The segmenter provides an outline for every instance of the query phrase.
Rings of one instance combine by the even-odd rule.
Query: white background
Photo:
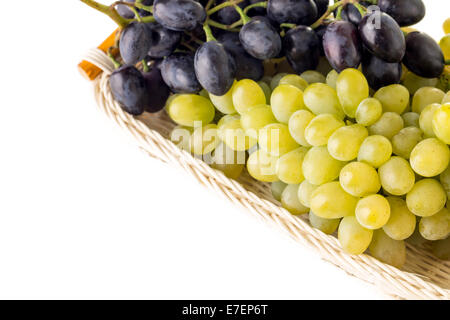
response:
[[[77,1],[25,1],[25,5],[19,6],[16,1],[3,1],[0,24],[2,32],[0,79],[1,112],[0,117],[0,298],[58,298],[215,299],[317,299],[376,299],[385,297],[370,286],[321,260],[316,253],[307,251],[277,231],[263,224],[202,187],[182,172],[151,159],[137,149],[131,140],[96,108],[91,85],[77,73],[76,64],[87,50],[98,45],[114,28],[112,21]],[[428,15],[419,27],[439,39],[443,34],[441,25],[450,11],[449,0],[427,1]]]

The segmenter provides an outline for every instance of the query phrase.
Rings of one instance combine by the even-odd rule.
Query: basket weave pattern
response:
[[[244,208],[257,217],[282,229],[297,242],[319,253],[322,258],[346,271],[347,273],[370,283],[388,295],[398,299],[450,299],[450,262],[437,259],[424,248],[418,248],[407,244],[407,261],[402,270],[383,263],[365,254],[358,256],[346,254],[341,248],[336,237],[325,234],[309,225],[307,218],[294,216],[280,206],[278,202],[272,198],[268,185],[257,181],[245,174],[237,181],[229,179],[219,171],[213,169],[203,162],[177,147],[167,138],[175,125],[168,117],[164,111],[154,115],[146,114],[138,117],[134,117],[124,112],[114,99],[110,90],[108,82],[109,76],[114,68],[107,56],[101,51],[93,48],[84,59],[101,68],[103,72],[95,81],[95,95],[98,106],[113,121],[134,137],[139,147],[151,156],[169,164],[179,166],[205,186],[224,196],[230,201]]]

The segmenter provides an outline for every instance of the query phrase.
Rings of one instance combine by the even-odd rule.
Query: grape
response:
[[[310,183],[306,180],[305,180],[299,184],[298,195],[299,200],[304,206],[309,207],[311,206],[310,202],[311,198],[311,196],[314,191],[318,186]]]
[[[300,147],[281,156],[278,160],[276,166],[276,173],[279,179],[284,182],[288,184],[298,184],[302,182],[304,178],[302,167],[303,160],[308,150],[308,149],[304,147]]]
[[[435,136],[432,125],[433,116],[435,112],[441,105],[436,103],[432,104],[431,104],[424,108],[419,118],[419,124],[420,128],[424,133],[425,137],[429,138],[430,137],[435,137]]]
[[[245,50],[252,56],[258,59],[264,60],[274,58],[281,52],[282,46],[280,35],[278,33],[267,18],[263,17],[256,17],[251,19],[251,21],[245,24],[241,29],[239,33],[240,40]]]
[[[404,126],[403,118],[397,113],[391,112],[384,112],[381,116],[375,123],[368,128],[370,135],[380,135],[384,136],[389,139],[396,135]]]
[[[279,84],[282,78],[288,75],[287,73],[279,73],[275,75],[274,75],[270,82],[270,86],[271,90],[274,90]]]
[[[442,173],[447,167],[449,163],[450,159],[450,152],[448,146],[439,140],[435,138],[429,138],[422,141],[415,146],[411,153],[410,160],[411,166],[415,172],[419,174],[424,177],[431,177],[436,176]]]
[[[327,58],[330,64],[336,71],[340,72],[347,68],[357,68],[361,61],[361,45],[356,27],[352,23],[345,21],[336,21],[329,24],[323,37],[323,47]]]
[[[336,85],[337,79],[339,75],[336,71],[336,70],[332,69],[327,75],[326,80],[326,84],[336,90]]]
[[[421,77],[432,78],[440,76],[444,69],[445,63],[442,51],[434,39],[424,33],[418,32],[411,32],[406,37],[406,51],[403,62],[408,69]]]
[[[450,35],[447,34],[447,35],[442,38],[439,43],[439,45],[444,55],[444,57],[446,60],[450,59]]]
[[[297,111],[290,117],[288,126],[291,135],[296,142],[301,145],[307,147],[312,146],[306,141],[305,134],[305,130],[310,122],[316,116],[310,112],[306,110]]]
[[[241,124],[240,118],[235,118],[224,122],[218,125],[219,135],[225,144],[230,148],[237,151],[244,151],[249,149],[253,147],[257,142],[256,138],[247,135]]]
[[[338,129],[332,134],[328,140],[328,150],[331,156],[336,159],[342,161],[349,161],[357,158],[359,149],[363,141],[367,138],[368,134],[367,129],[363,126],[359,124],[354,124],[356,125],[351,125],[342,127]]]
[[[238,81],[233,87],[232,92],[232,98],[234,106],[237,112],[241,114],[253,107],[259,105],[266,105],[266,98],[264,92],[259,85],[255,81],[248,79]]]
[[[432,244],[432,251],[434,255],[440,259],[445,260],[450,260],[450,237],[446,238],[448,239],[443,240],[433,241]]]
[[[416,91],[413,97],[412,104],[412,111],[420,114],[426,106],[431,104],[436,103],[440,104],[445,95],[445,93],[439,89],[431,87],[423,87]]]
[[[422,0],[379,0],[378,3],[380,10],[386,13],[396,20],[399,25],[403,27],[412,25],[417,23],[423,19],[425,15],[425,7]]]
[[[226,132],[224,130],[220,130],[225,124],[231,121],[235,120],[239,120],[241,119],[240,115],[236,114],[229,114],[231,115],[226,115],[221,117],[217,124],[218,128],[218,132],[219,136],[223,141],[225,137],[224,133]]]
[[[387,223],[383,227],[383,231],[391,238],[395,240],[403,240],[409,238],[414,232],[416,225],[416,218],[414,214],[408,209],[406,203],[402,198],[389,196],[387,199],[389,203],[391,211],[390,212],[390,217]]]
[[[324,83],[326,82],[326,78],[320,72],[313,70],[308,70],[301,73],[300,77],[301,77],[310,84],[319,83]]]
[[[398,196],[406,194],[413,188],[415,180],[415,176],[413,171],[409,163],[403,158],[394,156],[379,168],[379,175],[382,187],[386,191],[390,194]]]
[[[314,30],[309,27],[300,25],[287,31],[283,39],[283,47],[287,60],[296,73],[300,74],[305,71],[315,69],[317,68],[319,62],[320,50],[320,41]],[[274,1],[281,1],[279,0],[271,0]]]
[[[283,191],[281,197],[281,203],[284,208],[288,210],[291,214],[298,215],[308,213],[309,209],[303,205],[302,205],[298,199],[297,192],[298,194],[298,184],[289,184]]]
[[[299,146],[295,141],[290,135],[288,125],[277,123],[267,125],[259,131],[258,142],[260,148],[274,156],[279,156],[297,148]]]
[[[266,13],[266,8],[262,7],[255,7],[251,9],[250,9],[247,14],[250,17],[261,16],[265,16],[267,12]],[[253,4],[261,2],[261,0],[249,0],[250,4]]]
[[[421,219],[419,225],[419,229],[420,233],[425,239],[434,241],[446,239],[450,234],[450,212],[447,208],[443,208],[442,210],[435,214],[429,217],[425,217]]]
[[[197,79],[194,69],[194,56],[189,53],[185,53],[177,52],[164,59],[161,65],[161,73],[165,83],[166,83],[173,92],[180,93],[195,93],[201,90],[201,86]]]
[[[407,127],[402,129],[399,133],[392,138],[393,153],[404,158],[405,159],[409,159],[411,153],[414,148],[422,139],[423,133],[419,128],[415,127]]]
[[[436,78],[424,78],[417,75],[412,72],[407,72],[402,81],[403,85],[407,88],[411,95],[414,95],[417,91],[418,90],[423,87],[435,87],[438,83],[438,79]]]
[[[308,82],[301,77],[297,75],[293,74],[288,74],[290,75],[286,75],[281,78],[278,84],[281,85],[291,85],[296,87],[302,91],[304,91],[308,86]]]
[[[210,124],[203,127],[199,126],[192,132],[190,144],[191,148],[191,152],[196,155],[203,155],[207,154],[211,152],[219,145],[220,141],[217,132],[217,125],[213,124]]]
[[[146,90],[144,95],[145,105],[145,111],[152,113],[158,112],[163,109],[170,94],[169,88],[164,82],[159,69],[155,67],[148,72],[143,73],[146,85]]]
[[[383,262],[398,268],[401,268],[404,264],[406,260],[406,246],[404,241],[395,240],[390,238],[383,230],[376,230],[373,235],[372,241],[369,247],[369,251],[373,257]]]
[[[309,214],[309,219],[310,223],[314,228],[318,229],[326,234],[333,234],[337,229],[339,225],[340,221],[340,219],[325,219],[315,215],[311,210]]]
[[[401,115],[404,121],[404,126],[407,127],[411,127],[411,126],[419,128],[420,127],[419,122],[420,116],[418,113],[412,112],[407,112]]]
[[[125,112],[134,115],[139,115],[143,113],[147,98],[146,93],[147,88],[145,79],[141,72],[133,66],[125,65],[114,71],[111,75],[109,81],[110,87],[115,100],[117,100]]]
[[[307,153],[303,161],[302,167],[304,178],[314,185],[320,185],[334,180],[338,177],[341,170],[345,163],[332,158],[328,151],[326,147],[312,147]],[[317,214],[319,212],[313,211]]]
[[[382,227],[388,222],[390,215],[390,206],[388,201],[382,196],[378,194],[374,194],[365,197],[359,200],[356,207],[355,211],[355,215],[359,223],[365,228],[374,230]]]
[[[127,64],[134,65],[146,57],[149,49],[153,43],[152,36],[152,32],[145,24],[137,22],[133,22],[126,26],[121,33],[119,45],[120,54],[126,65]]]
[[[223,24],[228,25],[232,24],[240,20],[240,16],[239,14],[234,7],[235,6],[230,6],[219,10],[217,13],[217,21]],[[249,1],[243,1],[238,4],[238,6],[242,9],[249,5]],[[214,2],[216,3],[214,4],[219,5],[223,3],[227,1],[225,0],[219,0]]]
[[[330,136],[339,128],[344,126],[346,124],[341,120],[337,119],[334,115],[330,114],[321,114],[310,121],[308,125],[305,130],[305,138],[308,143],[313,146],[321,146],[326,145]]]
[[[301,25],[309,25],[313,23],[317,18],[318,11],[316,5],[313,0],[269,0],[267,4],[267,14],[270,19],[275,21],[280,24],[285,23],[289,23]]]
[[[448,91],[445,95],[441,103],[444,104],[450,103],[450,91]]]
[[[199,25],[203,24],[206,19],[206,12],[201,4],[193,0],[154,0],[153,15],[156,21],[166,28],[175,31],[192,31]]]
[[[442,141],[447,144],[450,144],[450,103],[446,103],[437,109],[434,114],[432,120],[432,125],[433,133]]]
[[[445,171],[441,173],[440,177],[440,181],[445,190],[447,194],[448,198],[450,198],[450,165]]]
[[[319,18],[327,11],[329,3],[329,0],[314,0],[315,3],[317,8],[317,18]]]
[[[339,180],[342,187],[346,192],[356,197],[362,197],[377,193],[381,187],[380,180],[377,172],[374,168],[367,164],[362,162],[351,162],[342,169],[340,173]]]
[[[395,112],[399,114],[403,113],[407,107],[409,103],[409,98],[410,94],[406,87],[399,84],[394,84],[387,86],[380,89],[374,94],[374,98],[378,99],[381,103],[383,107],[383,112]]]
[[[267,83],[263,81],[259,81],[258,84],[260,86],[264,93],[266,100],[266,101],[270,101],[270,99],[272,91],[270,87]]]
[[[287,186],[287,184],[281,181],[276,181],[271,183],[271,191],[273,196],[277,201],[281,201],[281,197],[282,193]]]
[[[194,129],[191,127],[186,127],[177,125],[172,131],[171,134],[170,139],[175,145],[181,149],[186,151],[189,152],[191,151],[191,144],[190,146],[191,139],[191,135]]]
[[[227,177],[233,179],[237,179],[241,174],[243,170],[245,163],[245,152],[238,152],[228,148],[223,142],[217,146],[212,155],[212,162],[211,167],[218,170],[222,171]]]
[[[193,127],[197,125],[196,121],[205,125],[209,124],[214,118],[215,112],[214,106],[212,104],[209,100],[201,96],[192,94],[180,94],[173,98],[167,106],[167,111],[171,119],[176,123],[184,126]]]
[[[332,114],[340,119],[344,119],[344,113],[338,99],[336,91],[328,85],[320,83],[316,83],[309,86],[304,92],[303,96],[304,102],[307,108],[317,115],[324,114]]]
[[[303,92],[296,87],[286,84],[288,85],[280,85],[273,90],[271,97],[270,102],[273,114],[278,121],[282,123],[288,123],[289,119],[293,113],[301,109],[304,109],[305,107],[303,100]]]
[[[236,113],[236,109],[234,107],[232,97],[232,88],[224,95],[220,96],[216,96],[210,93],[208,93],[208,95],[210,99],[213,104],[221,113],[226,114],[232,114]]]
[[[152,31],[153,38],[153,42],[149,49],[148,54],[151,58],[163,58],[172,54],[179,44],[181,39],[181,33],[176,31],[169,30],[160,25],[156,23],[148,23],[144,24]]]
[[[360,22],[362,18],[362,17],[359,11],[352,3],[347,3],[349,4],[345,4],[342,8],[341,17],[342,20],[348,21],[352,23],[357,26]],[[366,7],[370,6],[370,3],[361,0],[360,5]],[[337,9],[334,14],[337,16]]]
[[[427,240],[422,237],[419,231],[418,223],[417,222],[416,227],[414,233],[408,238],[405,241],[417,247],[423,246],[427,241]]]
[[[264,151],[262,150],[258,150],[252,153],[251,153],[248,159],[247,164],[247,169],[250,175],[257,180],[265,182],[273,182],[278,181],[278,177],[276,175],[276,167],[277,157],[272,156]]]
[[[365,228],[360,225],[357,221],[355,216],[347,216],[342,219],[339,226],[338,231],[338,239],[344,251],[350,254],[357,255],[362,254],[369,246],[372,240],[373,235],[373,231]]]
[[[131,11],[127,5],[124,5],[120,4],[116,6],[116,9],[120,16],[127,19],[131,19],[135,18],[135,14]],[[147,11],[143,10],[138,10],[140,16],[142,17],[149,16],[151,13]],[[143,5],[150,6],[153,4],[153,0],[143,0],[142,3]],[[134,0],[128,0],[124,2],[133,3],[136,1]]]
[[[357,108],[355,115],[357,123],[358,123],[364,126],[369,126],[375,123],[381,117],[382,113],[382,107],[381,102],[374,98],[367,98],[362,101]]]
[[[390,16],[382,12],[372,12],[363,17],[359,25],[359,33],[364,44],[371,53],[383,60],[391,63],[400,62],[405,54],[405,38],[397,22]],[[379,21],[379,26],[374,26],[373,21]]]
[[[409,210],[417,216],[424,217],[428,217],[433,215],[437,213],[444,208],[447,200],[447,196],[444,189],[441,184],[437,181],[433,179],[424,179],[417,182],[416,183],[411,191],[407,194],[406,201]]]
[[[383,136],[378,135],[374,135],[366,138],[361,145],[358,154],[358,161],[365,162],[374,167],[378,168],[386,162],[388,161],[391,156],[392,152],[392,146],[389,140]]]
[[[259,105],[261,106],[256,106],[243,113],[241,117],[241,124],[245,131],[247,135],[257,139],[258,137],[259,130],[269,124],[277,122],[271,110],[270,106],[264,105]]]
[[[357,204],[357,199],[344,191],[338,182],[334,181],[322,185],[318,187],[312,192],[310,200],[311,205],[311,209],[314,213],[316,215],[322,218],[329,219],[336,219],[353,215]]]
[[[355,118],[356,110],[359,104],[365,99],[369,97],[369,87],[367,81],[362,73],[358,70],[349,68],[341,72],[338,77],[336,84],[336,89],[339,100],[342,107],[346,115],[352,118]]]

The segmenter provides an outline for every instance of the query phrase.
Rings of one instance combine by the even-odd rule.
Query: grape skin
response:
[[[423,132],[426,138],[435,137],[435,132],[434,134],[432,123],[433,118],[435,111],[442,105],[435,103],[433,103],[424,108],[419,118],[419,124],[420,128]]]
[[[233,104],[237,112],[241,114],[246,111],[247,111],[252,107],[259,105],[266,105],[266,98],[264,92],[259,85],[255,81],[247,79],[243,79],[234,84],[232,88],[232,98]]]
[[[382,108],[382,104],[377,99],[373,98],[367,98],[362,101],[357,108],[355,116],[358,123],[365,126],[370,126],[374,124],[381,116],[383,111]]]
[[[311,201],[311,196],[314,191],[319,186],[311,184],[309,181],[305,180],[304,181],[300,183],[298,191],[298,197],[300,202],[305,206],[309,208],[311,206],[310,199]]]
[[[247,169],[250,175],[257,180],[265,182],[274,182],[279,180],[276,174],[276,166],[277,158],[269,154],[262,150],[258,150],[249,155],[247,163]]]
[[[281,197],[281,202],[283,207],[288,210],[291,214],[296,215],[300,215],[305,214],[309,212],[309,208],[306,207],[302,204],[300,202],[297,195],[298,193],[298,184],[289,184],[283,191]]]
[[[410,96],[408,89],[402,85],[398,84],[393,84],[388,86],[381,88],[374,94],[374,98],[380,101],[383,107],[383,112],[394,112],[400,114],[404,112],[408,105]]]
[[[347,216],[341,220],[338,231],[338,238],[341,245],[344,251],[350,254],[357,255],[362,254],[369,246],[372,240],[373,235],[373,231],[365,228],[360,225],[357,220],[355,216]]]
[[[306,155],[304,159],[302,164],[303,174],[306,180],[315,185],[321,185],[328,182],[332,181],[338,177],[340,172],[342,168],[345,164],[345,162],[339,161],[333,158],[329,153],[326,147],[322,146],[320,147],[314,147],[309,150]]]
[[[415,127],[419,128],[420,126],[419,122],[420,116],[418,113],[412,112],[407,112],[401,115],[404,121],[404,124],[405,128],[408,127]]]
[[[438,175],[442,173],[448,166],[450,159],[450,152],[448,146],[439,140],[435,138],[430,138],[422,141],[417,144],[412,151],[410,159],[411,166],[415,172],[424,177],[433,177]]]
[[[424,108],[429,105],[435,103],[440,104],[445,95],[445,94],[442,90],[432,87],[422,87],[416,91],[413,97],[412,104],[412,111],[421,114]]]
[[[287,186],[287,184],[281,181],[276,181],[271,183],[271,191],[273,196],[277,201],[281,201],[281,196],[283,191]]]
[[[446,103],[439,107],[434,113],[432,119],[432,129],[434,134],[442,141],[447,144],[450,144],[450,103]]]
[[[450,234],[450,212],[447,208],[443,208],[442,210],[435,214],[429,217],[425,217],[420,220],[419,227],[419,232],[425,239],[434,241],[446,239]]]
[[[401,199],[403,198],[390,196],[391,197],[387,197],[391,210],[390,217],[388,221],[383,227],[384,232],[391,238],[395,240],[403,240],[409,238],[413,234],[416,227],[416,216],[408,209],[405,200]]]
[[[399,114],[392,112],[384,112],[381,116],[375,123],[368,128],[370,135],[380,135],[384,136],[389,140],[403,129],[404,125],[403,118]]]
[[[399,268],[403,266],[406,260],[406,247],[404,241],[395,240],[391,238],[381,229],[375,231],[373,235],[372,241],[369,247],[369,250],[372,256],[383,262]]]
[[[315,228],[325,233],[326,234],[333,234],[337,229],[339,225],[340,221],[340,219],[325,219],[320,217],[316,215],[311,211],[309,213],[309,220],[311,225]]]
[[[347,193],[336,180],[332,182],[326,183],[318,187],[312,192],[310,201],[311,205],[311,210],[319,217],[327,219],[336,219],[344,217],[353,216],[355,212],[356,205],[358,200],[357,198]]]
[[[304,97],[304,102],[307,108],[316,115],[325,114],[334,114],[337,118],[342,119],[344,118],[344,113],[340,104],[338,98],[336,91],[328,85],[320,83],[316,83],[309,86],[304,92],[303,99]]]
[[[354,196],[358,197],[362,197],[377,193],[381,187],[380,179],[377,172],[374,168],[367,164],[362,162],[352,162],[343,167],[340,173],[339,178],[340,183],[343,189],[348,193]]]
[[[327,144],[328,150],[331,156],[336,159],[342,161],[350,161],[358,157],[358,152],[363,141],[367,138],[368,134],[367,129],[363,126],[359,124],[355,124],[353,125],[345,126],[340,128],[333,132],[329,139]]]
[[[402,129],[399,133],[392,138],[392,143],[393,153],[404,158],[405,159],[409,159],[411,153],[414,148],[423,138],[423,132],[419,128],[415,127],[407,127]]]
[[[287,84],[282,84],[275,88],[272,93],[270,101],[272,111],[275,117],[279,122],[287,124],[292,114],[297,111],[305,108],[303,97],[303,92],[295,86]]]
[[[305,138],[308,143],[313,146],[322,146],[327,144],[328,140],[333,133],[334,132],[346,124],[331,114],[321,114],[312,119],[309,123],[305,130]]]
[[[409,163],[403,158],[394,156],[380,167],[378,171],[380,177],[381,185],[389,194],[398,196],[406,194],[414,187],[415,180],[415,176],[413,171]]]
[[[406,200],[407,205],[409,210],[417,216],[424,217],[428,217],[433,215],[443,209],[447,201],[447,196],[445,191],[441,184],[437,181],[433,179],[424,179],[417,182],[412,189],[407,195]]]
[[[392,152],[392,146],[390,141],[385,137],[378,135],[374,135],[366,138],[361,145],[359,149],[358,156],[358,161],[366,162],[375,168],[378,168],[388,161],[391,156]]]
[[[368,83],[365,77],[359,70],[355,69],[348,68],[340,73],[337,79],[336,84],[336,91],[341,105],[346,115],[352,118],[355,118],[356,110],[360,103],[365,99],[369,97],[369,88]]]
[[[389,203],[386,198],[378,194],[372,194],[374,195],[367,196],[359,200],[356,207],[355,211],[355,215],[359,223],[365,228],[374,230],[382,227],[388,222],[390,215],[390,207]]]
[[[304,147],[300,147],[281,156],[278,160],[276,164],[276,173],[279,179],[284,182],[288,184],[298,184],[302,182],[304,178],[302,167],[303,160],[308,150],[308,149]]]

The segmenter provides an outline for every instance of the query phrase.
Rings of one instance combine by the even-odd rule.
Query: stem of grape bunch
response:
[[[212,31],[209,25],[208,24],[208,20],[207,23],[206,22],[203,26],[203,29],[205,33],[207,42],[212,41],[216,41],[215,37],[213,36]]]
[[[227,7],[236,5],[244,1],[245,0],[234,0],[232,1],[228,1],[216,6],[212,8],[207,11],[207,15],[209,16],[218,11],[222,9]]]
[[[260,2],[252,4],[246,7],[245,7],[244,12],[245,14],[249,13],[247,12],[253,8],[261,7],[266,8],[267,8],[267,1],[262,1],[264,2]]]
[[[241,17],[242,24],[244,25],[250,21],[251,20],[244,12],[239,6],[236,5],[234,6],[236,11],[238,12]]]
[[[313,24],[311,26],[312,29],[314,29],[318,27],[322,24],[324,20],[328,18],[334,11],[335,10],[341,7],[349,2],[349,0],[341,0],[328,7],[327,11]]]

